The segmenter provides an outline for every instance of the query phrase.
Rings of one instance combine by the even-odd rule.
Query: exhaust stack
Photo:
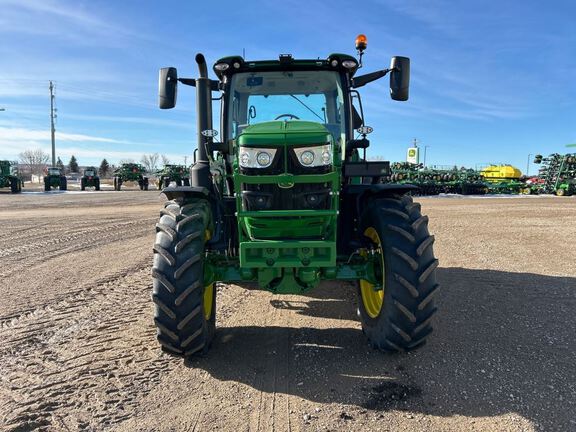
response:
[[[204,56],[199,52],[195,58],[198,65],[199,73],[199,78],[196,79],[196,90],[197,94],[196,101],[197,125],[198,158],[191,170],[191,185],[197,187],[204,187],[210,190],[212,189],[212,185],[207,148],[211,138],[202,135],[202,131],[212,129],[212,104],[211,81],[208,77],[207,66]]]

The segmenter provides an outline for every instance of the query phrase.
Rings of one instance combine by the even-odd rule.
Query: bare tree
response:
[[[35,149],[33,150],[26,150],[20,153],[19,156],[20,163],[24,165],[26,169],[30,172],[30,174],[42,175],[44,169],[50,158],[49,154],[45,153],[42,149]]]
[[[162,164],[165,165],[170,164],[170,161],[166,155],[162,154],[161,156]]]
[[[134,159],[121,159],[118,164],[119,165],[131,163],[135,163]]]
[[[156,171],[159,158],[159,154],[157,153],[153,153],[155,154],[144,155],[142,156],[141,161],[142,165],[145,167],[147,172],[152,173]]]

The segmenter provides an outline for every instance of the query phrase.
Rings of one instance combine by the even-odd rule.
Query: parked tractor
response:
[[[145,170],[144,166],[134,163],[124,163],[118,168],[113,173],[114,177],[113,178],[114,190],[120,191],[123,183],[127,181],[133,181],[138,183],[140,190],[148,190],[149,184],[149,179],[144,175],[146,171]]]
[[[188,168],[183,165],[165,164],[164,168],[157,172],[158,181],[157,185],[159,190],[170,185],[171,182],[175,182],[176,186],[190,186],[190,173]]]
[[[53,188],[59,188],[59,190],[63,191],[67,190],[67,180],[65,176],[62,172],[61,168],[57,167],[47,167],[47,173],[44,177],[44,190],[49,191]]]
[[[100,180],[97,174],[97,168],[92,166],[91,166],[84,169],[83,175],[81,179],[81,190],[84,191],[88,187],[94,187],[96,191],[100,191]]]
[[[408,194],[415,186],[380,183],[382,178],[390,175],[390,162],[366,160],[371,127],[365,126],[359,88],[389,74],[391,99],[405,102],[408,98],[410,62],[407,57],[393,57],[390,68],[357,75],[367,40],[362,34],[356,41],[359,59],[345,54],[332,54],[324,59],[298,60],[287,54],[271,60],[249,61],[239,56],[221,58],[212,67],[217,79],[210,79],[203,54],[196,55],[199,78],[179,78],[175,68],[161,68],[159,78],[159,104],[162,110],[175,107],[177,83],[196,87],[198,145],[196,161],[191,169],[191,186],[176,186],[163,189],[168,201],[161,211],[154,245],[153,282],[154,318],[158,340],[166,352],[188,357],[208,351],[215,329],[217,283],[250,283],[273,293],[298,294],[315,288],[323,280],[353,281],[357,285],[359,314],[365,336],[373,347],[389,352],[410,350],[422,346],[432,330],[431,321],[436,310],[433,298],[437,291],[436,270],[438,263],[433,252],[434,237],[428,233],[428,219]],[[220,134],[213,128],[211,107],[216,94],[220,92],[221,112]]]
[[[0,160],[0,188],[10,187],[11,193],[17,193],[21,192],[23,183],[19,175],[18,170],[18,166],[17,162],[13,162],[6,160]]]

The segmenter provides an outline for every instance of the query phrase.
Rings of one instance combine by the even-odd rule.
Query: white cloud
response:
[[[24,142],[31,141],[35,142],[45,140],[47,141],[51,139],[50,132],[47,130],[36,130],[21,128],[14,128],[0,127],[0,141],[7,142]],[[109,138],[93,136],[81,134],[58,132],[57,136],[59,141],[78,142],[89,142],[112,143],[127,143],[127,142]]]

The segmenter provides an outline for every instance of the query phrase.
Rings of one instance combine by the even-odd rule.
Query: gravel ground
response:
[[[328,282],[305,296],[271,294],[228,285],[218,287],[218,333],[208,357],[188,362],[162,355],[153,336],[150,269],[154,228],[163,199],[157,192],[125,191],[119,192],[25,193],[16,197],[0,191],[0,406],[0,431],[55,430],[174,431],[228,430],[291,431],[565,431],[576,430],[576,198],[421,198],[423,212],[430,216],[430,229],[436,238],[435,250],[441,264],[437,274],[442,287],[437,299],[438,312],[434,333],[425,347],[411,354],[387,355],[369,349],[356,316],[356,293],[353,284]]]

